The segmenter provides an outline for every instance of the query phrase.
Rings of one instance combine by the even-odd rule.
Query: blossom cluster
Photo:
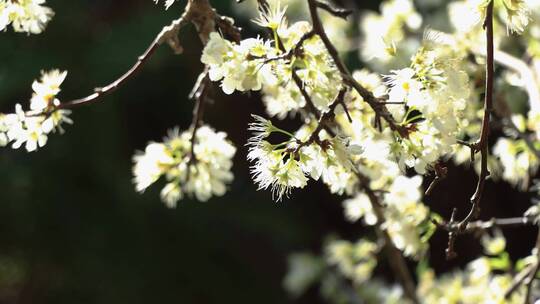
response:
[[[283,16],[283,10],[256,22],[262,25],[271,28],[275,35],[274,41],[266,41],[260,38],[245,39],[238,44],[226,40],[217,33],[211,33],[209,42],[203,51],[201,61],[210,67],[209,76],[214,81],[221,81],[221,87],[226,94],[231,94],[235,91],[258,91],[262,89],[263,97],[268,113],[281,119],[285,118],[289,113],[293,114],[306,106],[306,101],[293,78],[293,72],[301,79],[303,87],[310,96],[315,107],[324,112],[342,87],[342,80],[325,47],[321,40],[316,36],[304,40],[302,46],[298,45],[303,36],[311,30],[311,25],[303,21],[297,22],[289,26]]]
[[[367,62],[389,63],[393,61],[397,63],[407,60],[417,46],[415,39],[407,38],[406,31],[416,32],[422,24],[422,17],[416,10],[412,0],[393,0],[381,2],[380,9],[380,13],[374,12],[367,12],[363,15],[359,27],[363,35],[362,47],[359,55]]]
[[[342,193],[347,190],[352,193],[352,185],[347,183],[354,169],[350,155],[360,154],[362,149],[359,145],[353,144],[346,138],[339,136],[324,138],[323,134],[319,135],[324,139],[318,138],[319,142],[311,141],[307,136],[294,135],[273,125],[270,121],[254,114],[255,122],[251,124],[249,129],[255,133],[249,142],[249,149],[248,160],[256,162],[252,167],[253,180],[262,189],[272,188],[273,196],[279,201],[290,193],[291,189],[306,187],[309,176],[315,180],[321,179],[328,185],[333,188],[334,192]],[[279,144],[272,144],[266,139],[273,134],[280,134],[288,138]],[[343,178],[344,174],[348,178]]]
[[[359,284],[364,282],[370,279],[373,271],[377,264],[376,254],[379,250],[378,245],[368,240],[361,239],[355,243],[353,243],[343,240],[338,240],[330,242],[326,247],[326,257],[328,265],[336,266],[341,274]]]
[[[29,111],[24,111],[22,105],[17,104],[15,108],[15,113],[7,114],[0,114],[0,146],[5,146],[11,142],[14,149],[19,149],[23,144],[28,152],[35,151],[46,144],[50,133],[58,131],[63,134],[62,124],[67,123],[72,125],[72,121],[68,116],[72,111],[63,109],[57,109],[61,102],[56,97],[60,90],[60,86],[68,73],[57,70],[53,70],[48,72],[42,72],[40,80],[33,81],[32,88],[34,92],[31,98]]]
[[[432,270],[428,270],[421,274],[418,289],[418,293],[426,303],[437,303],[440,299],[444,299],[451,303],[523,303],[525,298],[525,286],[519,287],[516,292],[507,297],[506,294],[513,283],[514,278],[511,274],[506,273],[512,265],[508,254],[505,250],[506,241],[500,232],[493,237],[483,237],[482,242],[486,255],[472,261],[461,271],[443,275],[437,278]],[[516,268],[521,269],[529,264],[534,263],[534,256],[530,256],[521,260],[516,263]]]
[[[29,34],[40,34],[45,28],[47,24],[54,15],[53,11],[51,8],[44,6],[46,0],[0,0],[0,31],[4,30],[11,24],[15,32],[25,32]]]
[[[488,303],[523,303],[526,295],[526,286],[518,286],[512,294],[506,295],[515,281],[514,277],[507,272],[512,268],[519,271],[536,264],[537,256],[534,250],[530,255],[520,259],[514,264],[505,250],[506,240],[500,231],[495,230],[492,236],[486,235],[482,237],[481,243],[484,249],[484,255],[468,263],[464,269],[458,269],[440,276],[436,276],[434,271],[426,266],[427,260],[423,260],[424,265],[418,268],[419,281],[416,292],[421,303]],[[307,253],[297,253],[286,277],[286,287],[292,292],[298,294],[306,291],[308,287],[318,280],[322,282],[321,288],[324,295],[333,303],[339,303],[343,289],[335,286],[341,276],[352,281],[352,286],[348,293],[354,292],[355,298],[368,303],[413,303],[404,297],[401,287],[388,285],[372,277],[374,268],[377,264],[375,257],[378,251],[378,245],[364,239],[353,243],[343,240],[331,240],[325,247],[325,254],[323,258],[318,258]]]
[[[421,194],[420,189],[422,181],[422,177],[418,176],[411,178],[403,176],[398,176],[389,187],[387,192],[384,196],[385,208],[383,209],[384,221],[380,226],[387,231],[396,247],[403,251],[405,255],[415,258],[421,257],[427,249],[427,245],[423,236],[430,228],[427,222],[429,215],[429,209],[421,203]],[[364,223],[371,226],[377,224],[379,220],[373,209],[372,203],[365,193],[358,193],[356,196],[343,202],[346,217],[349,221],[354,222],[362,218]]]
[[[262,65],[260,60],[248,60],[252,58],[259,58],[273,52],[273,49],[268,42],[265,42],[261,39],[250,38],[242,41],[238,45],[223,38],[217,32],[213,32],[203,52],[201,61],[209,66],[209,76],[212,81],[221,81],[221,87],[226,94],[232,94],[235,90],[240,91],[256,91],[261,89],[264,77],[271,77],[271,73],[268,66]]]
[[[509,135],[515,137],[515,132],[520,132],[526,136],[533,135],[531,140],[532,148],[524,139],[520,138],[502,137],[498,139],[493,148],[493,154],[500,163],[502,170],[501,174],[502,179],[524,191],[531,185],[531,179],[537,172],[540,160],[533,150],[540,142],[540,113],[531,109],[526,117],[519,114],[515,114],[510,118],[510,122],[517,130],[508,130]]]
[[[420,174],[425,174],[427,169],[445,155],[452,152],[452,146],[456,144],[456,140],[461,128],[460,121],[471,93],[471,86],[469,82],[469,76],[462,66],[463,55],[454,50],[452,41],[445,41],[428,32],[424,44],[413,58],[410,67],[399,70],[394,70],[391,75],[387,76],[390,88],[389,93],[389,102],[401,103],[405,106],[394,106],[390,108],[395,118],[411,130],[408,138],[399,139],[393,149],[399,158],[399,163],[402,168],[413,167]]]
[[[196,130],[195,142],[192,142],[192,130],[185,131],[180,133],[178,129],[173,129],[162,143],[153,142],[147,145],[144,151],[137,152],[133,158],[134,164],[133,171],[135,184],[137,191],[142,192],[161,177],[165,177],[167,183],[161,191],[161,198],[168,207],[175,207],[178,201],[186,195],[193,196],[200,201],[207,201],[213,196],[221,196],[225,194],[228,184],[234,179],[231,170],[233,156],[237,150],[226,137],[225,132],[217,132],[209,126],[202,126]]]

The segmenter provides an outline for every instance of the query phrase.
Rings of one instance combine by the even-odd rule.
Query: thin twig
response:
[[[342,104],[346,93],[347,93],[347,90],[344,86],[340,91],[334,100],[330,105],[328,111],[324,112],[320,117],[316,128],[311,134],[309,138],[305,141],[300,143],[293,151],[298,152],[301,148],[309,145],[315,142],[321,144],[319,136],[319,133],[324,129],[327,124],[327,122],[331,120],[334,116],[334,112],[337,105]]]
[[[308,39],[312,38],[315,34],[314,30],[310,30],[302,35],[294,47],[293,47],[286,52],[278,56],[267,58],[264,62],[264,64],[271,63],[269,62],[280,60],[291,61],[293,56],[300,56],[303,45]]]
[[[205,70],[199,77],[189,98],[195,99],[195,105],[193,111],[193,119],[190,128],[192,133],[190,142],[191,144],[188,165],[194,164],[197,160],[195,152],[196,137],[198,129],[201,125],[204,112],[204,106],[207,99],[207,96],[210,83],[210,80],[208,76],[208,69],[206,66]]]
[[[496,227],[499,228],[508,228],[526,226],[531,226],[535,224],[533,219],[526,217],[517,217],[513,218],[494,218],[488,221],[475,221],[468,223],[467,227],[465,228],[464,232],[469,232],[479,230],[486,230],[491,229]]]
[[[174,21],[168,26],[163,28],[143,54],[139,56],[136,62],[130,69],[117,79],[111,83],[103,87],[95,88],[93,93],[85,97],[66,102],[59,105],[54,109],[68,109],[83,105],[91,104],[99,101],[103,97],[113,92],[126,82],[136,75],[136,74],[156,51],[159,46],[175,37],[180,29],[190,21],[190,14],[188,9],[182,16]]]
[[[525,216],[521,217],[507,218],[493,218],[487,221],[481,221],[481,220],[469,222],[466,228],[459,230],[455,227],[458,223],[453,224],[453,226],[449,223],[442,223],[434,221],[433,223],[440,229],[450,232],[453,232],[460,235],[463,234],[474,233],[478,231],[484,231],[495,228],[500,228],[500,229],[520,227],[531,226],[536,224],[533,218]]]

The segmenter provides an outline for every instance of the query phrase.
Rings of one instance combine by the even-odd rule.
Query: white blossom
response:
[[[363,193],[358,193],[354,198],[343,201],[343,205],[345,210],[345,216],[349,221],[354,222],[362,218],[367,225],[375,225],[377,222],[377,217],[373,211],[371,203],[367,195]]]
[[[269,8],[267,12],[260,11],[259,17],[252,21],[260,26],[271,29],[273,31],[277,31],[286,21],[285,14],[288,6],[281,7],[281,3],[279,0],[270,4],[269,3]]]

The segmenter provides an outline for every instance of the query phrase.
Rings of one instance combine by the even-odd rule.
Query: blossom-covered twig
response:
[[[359,181],[360,187],[364,190],[368,197],[377,219],[377,223],[375,227],[378,235],[383,238],[386,246],[388,257],[388,262],[396,275],[404,290],[406,297],[415,303],[419,303],[419,302],[416,296],[416,289],[414,280],[408,268],[405,260],[402,254],[394,244],[389,234],[381,226],[385,221],[383,209],[384,208],[375,190],[371,189],[368,177],[364,175],[360,172],[356,171],[355,174]],[[323,117],[326,115],[333,115],[333,111],[334,108],[322,115],[319,121],[316,131],[322,128],[331,132],[332,130],[328,123],[328,117]],[[319,132],[314,132],[308,141],[314,141],[314,139],[310,139]],[[339,98],[333,102],[333,106],[339,104]],[[340,94],[347,91],[342,90]]]
[[[361,187],[366,193],[377,218],[376,230],[378,235],[384,239],[388,255],[388,261],[395,274],[403,287],[406,296],[415,303],[419,303],[416,296],[416,289],[413,277],[409,271],[405,260],[402,254],[394,244],[389,234],[381,226],[385,221],[383,209],[384,208],[375,190],[371,189],[368,177],[364,175],[360,172],[356,171],[355,174],[359,181]],[[342,89],[339,94],[330,107],[329,111],[320,116],[318,124],[316,129],[307,141],[308,142],[317,142],[317,135],[323,128],[332,135],[335,135],[329,123],[329,118],[334,115],[335,107],[340,104],[347,90]]]
[[[372,92],[368,90],[355,80],[346,66],[340,58],[337,49],[330,40],[327,35],[321,20],[318,14],[317,9],[319,8],[318,1],[314,0],[308,0],[309,8],[314,30],[321,39],[341,74],[345,83],[353,87],[375,112],[378,117],[382,117],[388,124],[391,130],[398,132],[403,137],[407,137],[408,131],[406,128],[398,124],[386,107],[379,99],[374,96]]]
[[[406,136],[407,132],[403,127],[398,125],[386,108],[384,104],[377,99],[372,93],[357,82],[352,76],[345,65],[340,58],[337,50],[327,36],[317,11],[318,6],[318,1],[312,0],[308,0],[309,8],[313,24],[313,29],[323,42],[331,57],[332,57],[346,84],[351,85],[373,109],[378,117],[382,117],[389,125],[392,130],[397,132],[402,136]],[[378,221],[376,228],[377,232],[385,241],[388,254],[388,260],[398,279],[403,287],[406,297],[417,304],[418,302],[414,280],[407,267],[406,262],[401,252],[395,246],[389,234],[381,226],[385,221],[383,210],[383,206],[375,192],[369,187],[369,179],[360,172],[355,172],[358,178],[361,186],[368,196]]]
[[[392,130],[397,132],[402,136],[406,136],[408,130],[397,124],[384,105],[368,90],[361,85],[354,79],[345,65],[340,58],[337,50],[327,36],[317,11],[318,6],[318,1],[312,0],[308,0],[309,8],[313,24],[313,29],[322,40],[330,55],[332,57],[346,84],[351,85],[363,98],[371,107],[375,112],[377,116],[382,117],[389,125]],[[383,207],[374,191],[369,186],[369,181],[367,177],[358,172],[355,173],[359,179],[360,184],[368,196],[370,200],[372,207],[378,219],[377,232],[384,238],[388,253],[388,260],[398,279],[403,287],[405,294],[413,302],[418,303],[416,295],[416,289],[414,281],[408,269],[404,258],[400,251],[395,246],[390,236],[380,225],[385,222],[384,218]]]

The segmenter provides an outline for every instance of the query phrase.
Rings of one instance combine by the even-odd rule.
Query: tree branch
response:
[[[112,93],[129,80],[134,77],[162,44],[167,43],[171,46],[176,54],[182,53],[182,48],[178,39],[179,30],[190,22],[194,24],[201,40],[206,45],[210,32],[214,31],[216,24],[234,39],[239,39],[239,29],[235,27],[232,21],[228,18],[217,14],[213,8],[207,0],[189,0],[181,17],[175,20],[168,26],[164,27],[151,43],[143,54],[137,58],[136,62],[130,69],[117,79],[111,83],[103,87],[95,88],[93,93],[85,97],[69,101],[61,104],[52,110],[75,108],[75,107],[94,103],[100,101],[103,97]]]
[[[345,19],[350,15],[352,14],[352,10],[341,8],[336,7],[329,3],[324,1],[318,0],[316,3],[317,7],[325,10],[331,14],[337,17]]]
[[[465,229],[470,222],[478,217],[480,212],[480,204],[485,185],[486,180],[489,175],[487,164],[488,152],[488,137],[490,129],[490,118],[492,110],[493,98],[494,71],[493,16],[493,0],[491,0],[487,7],[486,18],[484,22],[484,27],[486,31],[487,44],[486,49],[487,58],[486,63],[486,81],[484,107],[484,113],[482,121],[482,127],[479,140],[470,146],[473,154],[479,151],[481,155],[481,166],[480,175],[474,192],[470,200],[472,205],[470,210],[466,217],[459,223],[455,223],[453,219],[448,223],[449,237],[449,245],[447,249],[447,257],[450,258],[457,256],[453,249],[454,238]]]

